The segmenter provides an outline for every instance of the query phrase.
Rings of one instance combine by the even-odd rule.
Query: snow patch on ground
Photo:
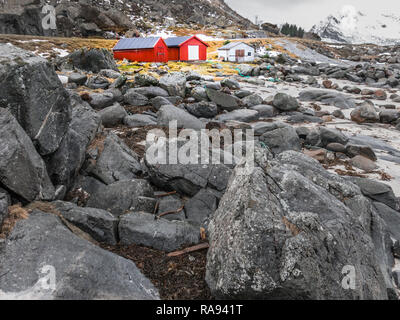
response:
[[[176,35],[171,31],[160,29],[151,34],[146,35],[146,37],[161,37],[165,39],[171,37],[175,37]]]
[[[53,48],[53,52],[54,50],[58,55],[60,57],[64,57],[70,54],[69,53],[67,50],[66,50],[58,48]]]
[[[205,41],[222,41],[225,39],[206,35],[204,34],[196,34],[196,35],[200,40]]]
[[[30,40],[17,40],[18,42],[23,43],[39,42],[48,42],[48,40],[38,39],[34,39]]]

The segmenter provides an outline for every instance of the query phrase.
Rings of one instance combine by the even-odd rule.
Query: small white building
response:
[[[255,55],[255,49],[251,46],[245,43],[241,42],[232,42],[218,49],[218,57],[224,61],[235,62],[240,62],[238,63],[246,62],[250,62],[254,61]]]

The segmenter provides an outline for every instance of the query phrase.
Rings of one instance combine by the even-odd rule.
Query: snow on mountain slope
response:
[[[357,11],[355,7],[351,6],[344,6],[339,14],[329,16],[311,29],[311,31],[319,35],[324,41],[352,43],[352,44],[371,43],[381,45],[392,45],[400,43],[400,15],[388,12],[378,12],[374,14],[366,14],[360,11]]]

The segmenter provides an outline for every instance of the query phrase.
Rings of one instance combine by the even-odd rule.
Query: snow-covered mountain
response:
[[[389,45],[400,44],[400,16],[393,13],[385,12],[377,12],[374,14],[366,14],[357,10],[352,6],[346,6],[337,14],[328,16],[325,20],[314,26],[310,31],[319,35],[324,41],[335,42],[342,42],[355,44],[370,43],[381,45]]]

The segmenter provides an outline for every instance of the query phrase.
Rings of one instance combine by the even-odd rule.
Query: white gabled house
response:
[[[250,62],[254,61],[255,55],[255,49],[251,46],[245,43],[241,42],[232,42],[218,49],[218,58],[224,60],[222,61],[237,62],[241,63],[244,62]]]

